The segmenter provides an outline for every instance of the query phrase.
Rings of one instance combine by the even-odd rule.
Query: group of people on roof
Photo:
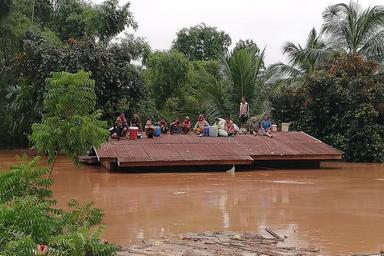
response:
[[[241,124],[240,129],[229,116],[224,119],[222,118],[217,118],[214,127],[217,127],[218,131],[218,136],[229,137],[238,134],[242,134],[249,133],[253,135],[264,135],[272,138],[271,128],[272,130],[272,124],[267,113],[266,113],[260,123],[255,116],[249,119],[249,105],[244,96],[242,97],[239,110],[239,117]],[[164,134],[170,133],[171,134],[189,134],[191,131],[199,136],[204,136],[204,129],[210,126],[204,115],[200,113],[193,127],[189,117],[187,115],[182,122],[177,118],[172,121],[169,125],[165,119],[162,119],[154,124],[151,120],[147,120],[144,129],[147,138],[153,138],[155,133],[155,128],[160,129],[160,132]],[[142,131],[142,126],[139,115],[135,113],[129,123],[127,120],[124,113],[121,113],[116,119],[114,126],[110,129],[111,137],[116,139],[125,138],[129,130],[129,127],[137,127],[141,133]]]

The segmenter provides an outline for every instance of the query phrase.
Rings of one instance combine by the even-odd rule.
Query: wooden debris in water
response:
[[[283,238],[268,227],[266,227],[265,230],[271,235],[279,241],[284,241],[284,238]]]
[[[176,239],[165,238],[160,240],[143,241],[141,245],[134,245],[128,248],[124,248],[119,252],[118,256],[214,256],[218,255],[223,256],[295,256],[313,256],[320,255],[320,250],[312,248],[283,247],[281,238],[268,238],[257,234],[249,233],[219,232],[206,232],[202,233],[188,233]]]

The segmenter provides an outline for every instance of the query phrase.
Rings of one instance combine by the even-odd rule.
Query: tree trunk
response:
[[[35,6],[36,0],[33,0],[32,11],[32,15],[31,20],[33,24],[34,18]]]
[[[53,169],[56,162],[58,156],[58,152],[56,152],[55,157],[54,157],[52,162],[49,168],[49,174],[48,179],[50,179],[52,174]]]

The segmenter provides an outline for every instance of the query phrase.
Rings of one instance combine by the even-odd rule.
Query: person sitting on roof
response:
[[[188,134],[190,130],[191,124],[190,118],[187,116],[186,115],[184,122],[183,120],[182,129],[183,134]]]
[[[111,138],[118,139],[125,137],[127,132],[127,128],[125,127],[124,126],[123,122],[120,116],[118,116],[114,124],[113,130],[112,133]]]
[[[159,123],[159,126],[161,130],[161,133],[166,134],[168,131],[168,125],[166,121],[164,120],[166,119],[161,119]]]
[[[198,117],[198,119],[194,127],[194,132],[198,134],[198,135],[203,134],[204,131],[204,127],[209,126],[209,124],[205,119],[204,115],[202,114],[201,113]]]
[[[145,127],[145,131],[147,138],[149,138],[153,139],[155,130],[155,128],[151,121],[152,120],[147,120]]]
[[[258,118],[254,116],[254,117],[251,118],[251,122],[249,124],[249,133],[256,136],[258,134],[259,130],[259,123],[257,119]]]
[[[119,116],[117,118],[113,126],[109,129],[111,137],[116,131],[115,129],[115,125],[118,121],[118,123],[122,123],[124,129],[125,127],[128,131],[128,125],[127,121],[125,117],[125,113],[123,112],[121,112]],[[117,120],[118,118],[119,120],[119,121]],[[114,135],[113,137],[115,137]]]
[[[136,112],[133,116],[133,117],[130,122],[130,126],[134,127],[138,127],[140,132],[142,128],[142,126],[141,121],[139,116]]]
[[[260,135],[264,135],[269,137],[272,138],[271,129],[272,125],[268,114],[265,114],[262,121],[260,125],[259,133]]]
[[[230,117],[227,117],[225,121],[224,128],[225,130],[228,134],[228,136],[234,136],[236,131],[235,132],[235,128],[233,122]]]
[[[215,122],[214,126],[217,126],[218,128],[218,136],[224,137],[228,137],[228,133],[225,130],[225,119],[221,118],[216,118],[216,122]]]
[[[170,125],[170,133],[173,134],[180,134],[182,130],[180,122],[178,118],[176,118]]]
[[[121,120],[124,127],[125,128],[129,129],[128,128],[128,124],[127,120],[125,116],[125,113],[123,112],[121,112],[120,115]]]

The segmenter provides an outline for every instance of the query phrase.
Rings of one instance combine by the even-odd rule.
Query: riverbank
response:
[[[193,233],[185,234],[173,239],[167,238],[156,240],[142,241],[141,244],[124,248],[119,252],[118,256],[170,256],[216,256],[214,255],[227,256],[244,255],[251,256],[256,255],[279,256],[290,255],[313,256],[320,255],[320,250],[316,248],[303,248],[288,246],[284,246],[284,238],[266,227],[267,232],[271,233],[271,237],[267,237],[254,233],[215,232]]]

